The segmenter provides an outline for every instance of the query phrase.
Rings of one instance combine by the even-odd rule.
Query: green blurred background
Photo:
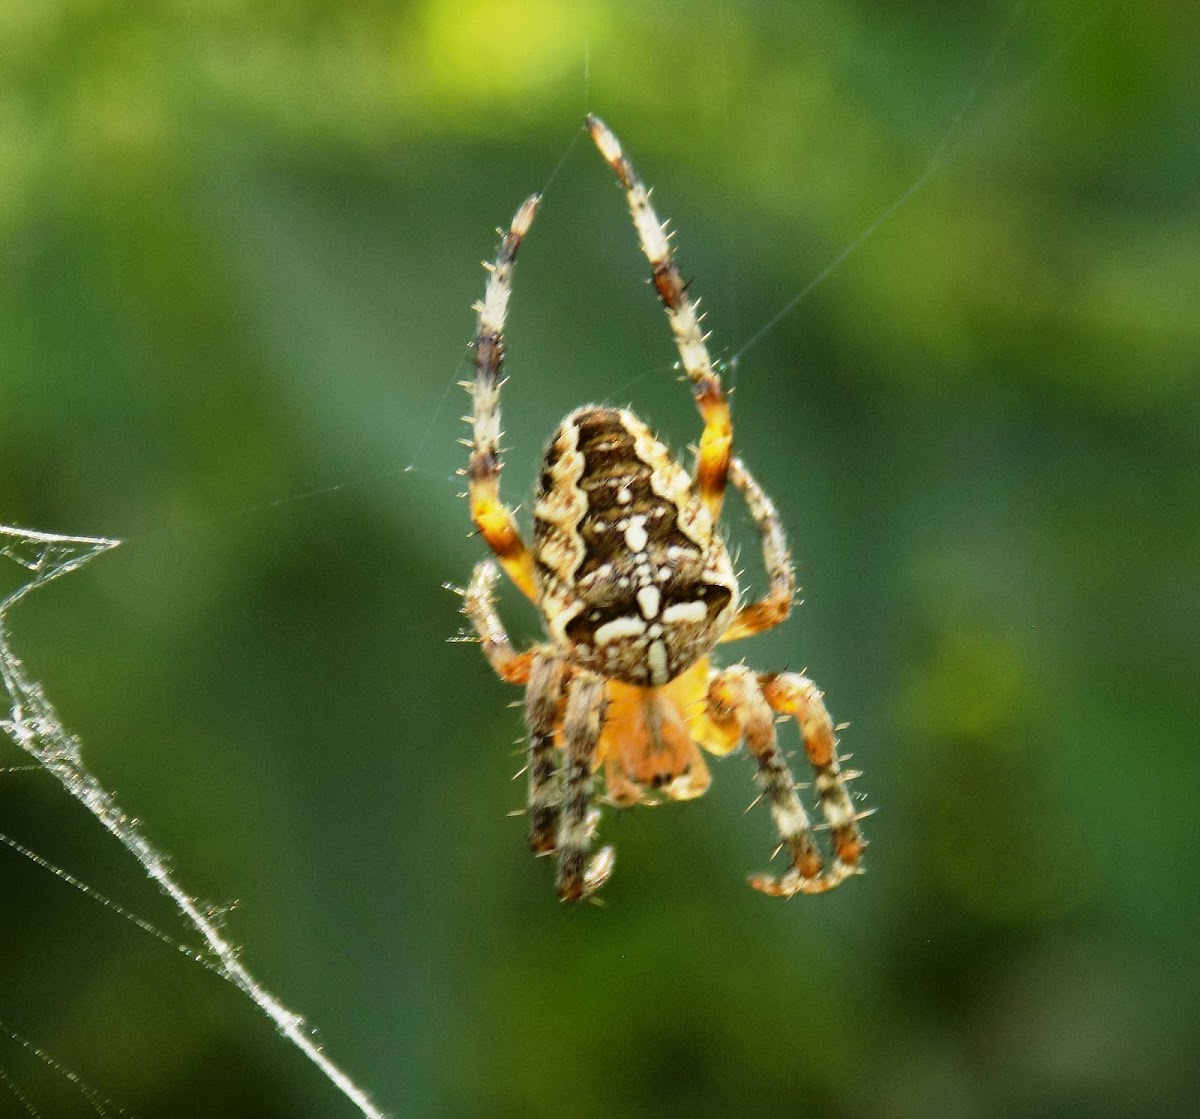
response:
[[[0,521],[127,541],[14,613],[14,639],[103,777],[200,897],[237,905],[227,927],[264,983],[317,1025],[330,1052],[394,1115],[1190,1115],[1200,1104],[1196,801],[1200,786],[1200,380],[1200,20],[1194,3],[655,3],[0,0]],[[472,646],[446,642],[461,626],[453,593],[483,553],[458,498],[466,349],[495,231],[527,193],[551,183],[516,276],[506,411],[509,498],[528,494],[542,443],[563,413],[590,399],[632,405],[680,449],[699,428],[617,188],[578,127],[586,107],[609,120],[654,188],[726,360],[912,186],[922,188],[735,364],[737,439],[789,524],[807,602],[786,627],[731,651],[760,667],[806,667],[823,686],[870,799],[868,874],[827,897],[776,903],[745,887],[773,846],[743,755],[720,761],[702,802],[604,817],[619,858],[602,907],[564,908],[552,897],[552,868],[525,853],[513,699]],[[0,850],[0,1019],[137,1116],[340,1116],[354,1113],[239,993],[3,846]],[[188,933],[128,857],[43,773],[1,772],[0,829],[176,937]],[[0,1115],[65,1116],[95,1114],[71,1084],[0,1031]],[[730,526],[752,589],[765,585],[744,514],[733,501]],[[505,615],[523,643],[539,632],[534,613],[506,592]]]

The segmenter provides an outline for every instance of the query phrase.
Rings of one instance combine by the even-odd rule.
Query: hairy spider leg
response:
[[[563,792],[557,839],[557,891],[561,899],[575,901],[588,897],[598,889],[610,874],[614,860],[613,847],[605,847],[589,860],[595,827],[592,807],[594,754],[604,721],[606,704],[604,680],[591,672],[581,671],[570,680],[567,689],[567,701],[562,725],[563,765]]]
[[[545,854],[555,851],[562,796],[560,773],[555,750],[560,710],[564,690],[565,664],[548,646],[539,646],[521,653],[514,651],[495,606],[494,590],[499,574],[494,564],[486,560],[476,565],[471,582],[464,595],[463,609],[477,634],[488,662],[499,677],[509,683],[525,685],[525,719],[528,731],[527,788],[527,812],[529,819],[529,844],[534,853]]]
[[[530,677],[525,699],[525,716],[529,734],[527,807],[529,818],[529,841],[531,849],[538,854],[545,854],[555,850],[561,797],[558,766],[555,755],[555,734],[564,676],[562,659],[548,650],[538,650],[533,657]]]
[[[784,897],[826,892],[856,872],[857,853],[835,836],[836,857],[832,868],[826,872],[809,818],[796,793],[795,782],[776,740],[775,712],[787,705],[800,723],[811,760],[827,747],[832,761],[832,728],[816,687],[801,677],[785,678],[805,683],[803,688],[787,688],[778,683],[786,677],[758,676],[741,664],[715,674],[708,692],[711,717],[719,723],[735,720],[745,743],[758,764],[758,778],[783,848],[787,850],[792,867],[782,876],[756,875],[750,878],[750,886],[770,896]],[[818,779],[830,770],[818,766]],[[856,829],[851,810],[849,826]],[[845,793],[840,777],[835,781]],[[808,747],[810,733],[815,745]]]
[[[862,815],[855,812],[847,784],[856,774],[842,771],[839,764],[835,731],[821,692],[813,681],[799,673],[759,674],[758,681],[764,698],[773,711],[793,717],[799,729],[808,759],[815,775],[815,786],[823,813],[831,832],[835,861],[823,879],[825,889],[832,888],[859,871],[858,867],[866,844],[857,824]],[[794,883],[785,883],[786,892]]]
[[[524,685],[529,683],[533,651],[515,652],[496,607],[494,594],[499,572],[491,560],[483,560],[475,566],[471,581],[463,595],[463,611],[475,630],[485,656],[492,668],[501,679],[511,684]]]
[[[511,509],[501,501],[499,481],[502,467],[500,447],[500,393],[504,355],[503,333],[512,286],[512,275],[517,253],[540,205],[540,195],[534,193],[518,209],[507,232],[502,235],[494,263],[484,265],[489,273],[483,300],[473,306],[478,315],[477,331],[472,345],[475,352],[475,380],[469,387],[473,401],[471,453],[467,470],[472,521],[515,584],[532,600],[536,601],[533,557],[521,536]]]
[[[765,598],[741,606],[729,627],[719,639],[723,643],[751,636],[773,627],[785,620],[791,611],[795,593],[795,574],[782,522],[771,499],[767,496],[740,458],[734,458],[730,465],[730,479],[740,492],[760,534],[764,565],[769,579],[769,592]]]
[[[585,121],[593,140],[624,189],[640,245],[651,266],[653,282],[667,315],[680,356],[682,366],[691,383],[693,395],[705,424],[697,451],[696,476],[701,496],[715,523],[718,518],[727,482],[732,444],[732,421],[727,398],[708,352],[697,301],[692,301],[674,258],[664,224],[658,219],[650,200],[650,192],[642,182],[613,132],[597,117],[589,114]]]
[[[464,595],[463,610],[477,633],[487,660],[499,677],[509,683],[527,685],[525,697],[525,718],[528,731],[528,777],[527,806],[530,848],[538,854],[550,853],[555,848],[561,796],[558,766],[555,755],[555,737],[563,689],[564,667],[562,660],[545,645],[519,654],[514,651],[495,606],[494,589],[499,574],[493,562],[485,560],[476,565],[471,582]]]

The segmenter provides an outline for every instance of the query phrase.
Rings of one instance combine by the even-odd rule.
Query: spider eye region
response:
[[[727,550],[689,476],[643,422],[626,410],[592,407],[576,410],[559,426],[547,449],[534,499],[534,560],[542,613],[551,636],[569,650],[575,663],[617,680],[642,686],[662,686],[707,654],[728,626],[737,607],[738,589]]]

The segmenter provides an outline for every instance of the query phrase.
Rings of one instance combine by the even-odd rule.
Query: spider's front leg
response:
[[[838,769],[832,724],[815,685],[803,677],[791,674],[757,676],[740,664],[717,673],[710,683],[708,694],[709,715],[719,726],[735,723],[759,767],[758,777],[783,847],[787,849],[792,866],[781,878],[760,874],[749,879],[754,888],[772,896],[790,897],[798,893],[824,893],[857,872],[863,844],[842,774]],[[775,712],[794,715],[800,727],[808,757],[816,772],[816,783],[825,816],[834,833],[835,858],[832,867],[826,870],[807,814],[796,793],[795,782],[779,747],[775,731]]]
[[[515,584],[533,601],[537,599],[532,556],[521,537],[512,511],[500,498],[501,451],[500,400],[504,354],[504,330],[512,286],[512,276],[518,250],[536,214],[541,196],[532,194],[518,210],[508,230],[504,232],[494,262],[486,265],[489,275],[483,300],[474,306],[478,316],[476,335],[472,343],[475,354],[475,379],[466,385],[472,395],[472,415],[466,419],[472,424],[471,451],[467,471],[471,517],[478,530]]]
[[[667,315],[683,369],[689,379],[695,401],[704,423],[697,451],[696,476],[700,494],[714,521],[718,518],[728,478],[733,435],[730,408],[720,378],[707,349],[698,300],[693,300],[676,262],[664,222],[659,219],[650,200],[650,194],[614,133],[596,116],[589,114],[585,123],[596,146],[616,176],[625,194],[640,245],[650,264],[652,281]]]
[[[605,847],[588,860],[596,825],[593,814],[593,762],[595,750],[603,725],[606,705],[605,684],[601,678],[587,671],[580,671],[569,682],[562,731],[564,756],[563,763],[563,795],[557,839],[557,892],[562,899],[574,901],[586,899],[601,886],[611,872],[615,857],[613,847]]]

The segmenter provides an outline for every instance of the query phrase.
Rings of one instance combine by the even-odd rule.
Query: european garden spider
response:
[[[635,227],[704,423],[692,475],[679,465],[646,425],[629,410],[587,405],[565,417],[548,445],[535,492],[532,550],[499,495],[503,334],[516,255],[541,202],[536,193],[523,203],[502,239],[477,313],[471,449],[468,471],[471,518],[510,578],[540,611],[549,639],[522,653],[514,651],[494,604],[497,567],[488,559],[477,564],[463,606],[492,667],[504,681],[525,686],[530,847],[538,854],[557,852],[557,894],[572,901],[590,897],[610,874],[615,856],[610,846],[589,857],[599,816],[593,776],[603,765],[605,801],[618,806],[655,802],[650,789],[680,801],[703,795],[711,780],[699,747],[722,756],[744,741],[758,764],[758,780],[791,865],[782,876],[756,875],[749,884],[772,897],[825,892],[857,873],[864,844],[847,784],[856,774],[840,771],[834,729],[816,685],[802,674],[753,672],[743,664],[717,669],[708,656],[716,644],[754,635],[781,622],[791,610],[796,585],[785,536],[774,506],[740,459],[731,457],[732,425],[727,400],[705,344],[696,303],[689,295],[647,191],[613,133],[594,115],[585,124],[626,194]],[[740,490],[759,532],[771,589],[764,599],[743,604],[725,542],[716,526],[728,479]],[[793,716],[799,727],[832,843],[832,862],[827,868],[775,733],[776,716]]]

